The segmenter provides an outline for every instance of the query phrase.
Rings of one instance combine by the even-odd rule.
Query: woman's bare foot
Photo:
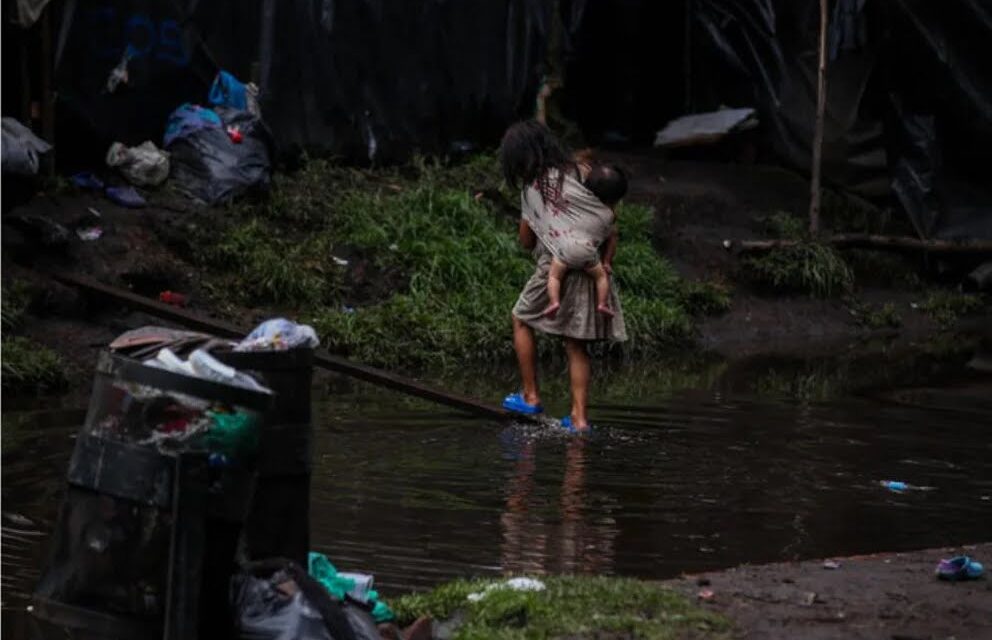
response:
[[[542,312],[542,316],[550,318],[554,318],[560,308],[560,303],[552,303]]]
[[[611,318],[615,316],[616,314],[609,306],[605,305],[597,305],[596,309],[598,313],[600,313],[606,316]]]

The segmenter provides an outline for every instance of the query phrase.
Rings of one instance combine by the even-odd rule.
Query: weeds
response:
[[[850,310],[860,325],[872,330],[898,328],[902,325],[902,317],[893,303],[887,302],[880,306],[875,306],[855,300],[850,305]]]
[[[984,308],[986,302],[981,295],[973,295],[945,290],[933,290],[919,306],[926,314],[943,328],[947,328],[954,324],[960,317]]]
[[[367,362],[385,366],[460,365],[466,361],[499,361],[510,356],[510,310],[533,268],[533,260],[516,244],[517,221],[499,213],[514,199],[502,186],[495,156],[481,156],[451,168],[435,160],[419,158],[405,168],[378,172],[342,168],[326,161],[312,160],[295,174],[278,179],[270,201],[231,208],[226,226],[197,238],[197,258],[212,269],[207,287],[213,295],[245,304],[271,303],[293,308],[295,315],[314,324],[329,348]],[[691,314],[720,311],[730,302],[725,289],[705,284],[686,285],[651,245],[652,210],[629,204],[619,211],[621,241],[614,267],[632,340],[623,348],[626,354],[642,355],[691,341],[694,330]],[[336,265],[334,255],[359,255],[372,274],[394,274],[370,296],[360,295],[353,268]],[[541,340],[539,347],[544,355],[557,345]],[[355,309],[342,308],[345,300]]]
[[[470,602],[469,595],[493,587],[495,580],[459,581],[443,585],[428,593],[407,595],[395,601],[393,607],[401,624],[411,622],[419,616],[428,615],[439,620],[448,619],[462,611],[464,622],[453,634],[456,639],[497,638],[510,639],[567,637],[572,638],[617,637],[634,637],[652,640],[687,637],[726,638],[730,627],[726,619],[702,609],[675,592],[650,583],[627,579],[599,577],[552,577],[543,579],[547,589],[540,591],[518,591],[507,589],[492,589],[482,598]]]
[[[4,336],[0,350],[0,361],[2,361],[2,386],[5,391],[24,391],[41,392],[57,390],[65,387],[67,380],[64,363],[59,355],[49,349],[26,338]]]
[[[829,297],[849,292],[853,286],[854,278],[850,268],[836,249],[828,245],[811,241],[803,241],[775,249],[763,255],[745,257],[742,262],[746,274],[758,284],[791,291],[803,292],[818,297]]]

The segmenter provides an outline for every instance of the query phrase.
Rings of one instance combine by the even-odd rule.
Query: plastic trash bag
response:
[[[296,348],[314,348],[319,346],[319,340],[313,328],[308,325],[301,325],[283,318],[278,318],[265,321],[257,327],[243,340],[235,347],[235,351],[257,351],[274,350],[278,351]]]
[[[194,199],[211,205],[228,202],[252,190],[268,190],[271,178],[271,164],[270,157],[271,137],[261,120],[247,112],[218,107],[218,111],[223,127],[206,126],[172,137],[167,147],[171,155],[173,182],[178,189]],[[240,142],[233,142],[226,129],[233,129],[240,133]]]
[[[232,603],[234,607],[239,638],[243,640],[335,640],[328,631],[323,618],[286,571],[278,571],[267,579],[241,574],[232,579]]]
[[[201,130],[215,128],[220,129],[224,127],[219,115],[212,110],[201,106],[188,103],[184,103],[172,112],[168,118],[162,144],[167,147],[177,140],[191,135]]]
[[[130,183],[141,186],[158,186],[168,178],[170,167],[169,157],[168,153],[158,149],[152,141],[146,141],[136,147],[128,147],[119,142],[112,143],[105,158],[108,166],[118,169]]]
[[[382,638],[378,630],[376,623],[370,613],[358,605],[349,602],[345,602],[343,610],[356,640],[381,640]]]
[[[2,126],[2,173],[31,176],[37,174],[39,166],[39,156],[51,150],[52,146],[34,134],[30,129],[11,117],[2,117]]]
[[[244,640],[355,640],[359,637],[352,630],[352,619],[340,601],[332,599],[325,589],[294,562],[284,559],[274,558],[245,564],[242,571],[231,579],[230,597],[239,639]]]
[[[231,74],[226,71],[219,71],[209,91],[208,100],[211,105],[228,107],[244,111],[248,109],[246,86]]]

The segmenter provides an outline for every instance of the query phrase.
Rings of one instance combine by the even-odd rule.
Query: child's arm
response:
[[[606,240],[603,253],[602,262],[604,267],[608,273],[612,273],[612,264],[615,257],[618,243],[618,234],[617,227],[614,225],[610,235]]]

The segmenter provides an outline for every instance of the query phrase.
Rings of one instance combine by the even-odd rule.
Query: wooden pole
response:
[[[334,355],[319,349],[314,355],[314,365],[377,385],[484,417],[525,422],[541,422],[536,417],[511,414],[499,407],[471,398],[433,388],[414,380],[369,366],[353,362],[343,357]],[[57,281],[159,317],[164,318],[193,329],[228,338],[240,338],[246,335],[250,329],[207,317],[154,300],[71,273],[58,272],[50,274]]]
[[[828,25],[828,0],[820,0],[820,19],[818,69],[817,100],[812,154],[811,183],[811,194],[809,214],[810,225],[809,229],[811,234],[818,234],[820,229],[821,179],[822,151],[824,132],[824,125],[826,98],[827,33]]]
[[[986,253],[992,256],[992,241],[984,240],[964,240],[960,241],[944,240],[923,240],[918,238],[905,236],[888,236],[873,234],[852,234],[836,234],[824,238],[824,242],[839,248],[852,247],[899,251],[923,251],[934,253],[979,254]],[[799,240],[735,240],[727,239],[723,241],[724,248],[731,251],[750,252],[765,251],[797,245]]]
[[[54,61],[53,50],[53,22],[51,16],[53,8],[50,2],[44,9],[39,25],[41,32],[41,102],[42,138],[52,146],[52,151],[47,154],[43,161],[44,173],[50,177],[54,175],[55,167],[55,114],[53,80]]]

